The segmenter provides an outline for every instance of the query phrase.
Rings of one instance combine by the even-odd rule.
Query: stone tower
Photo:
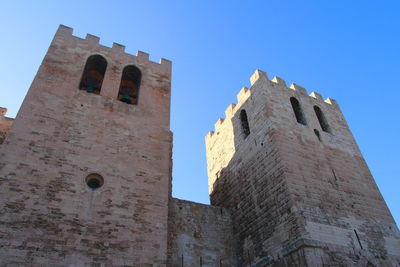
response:
[[[225,119],[219,119],[215,125],[215,130],[206,136],[209,187],[211,203],[228,209],[231,213],[239,266],[400,266],[400,238],[399,231],[379,191],[336,101],[329,99],[323,101],[318,93],[307,94],[305,89],[295,84],[288,87],[280,77],[269,80],[265,72],[256,71],[251,78],[251,89],[243,88],[237,96],[238,104],[227,106]]]
[[[83,39],[73,36],[71,28],[60,26],[39,69],[19,112],[0,149],[0,261],[2,266],[164,266],[167,260],[168,201],[171,193],[171,157],[172,135],[169,129],[171,62],[162,58],[160,63],[150,62],[148,54],[139,51],[136,56],[125,54],[123,46],[115,43],[111,48],[100,45],[99,38],[89,34]]]

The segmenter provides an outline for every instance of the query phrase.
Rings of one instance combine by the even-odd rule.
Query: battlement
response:
[[[226,119],[232,118],[235,114],[237,110],[240,110],[240,107],[251,97],[253,89],[258,83],[263,82],[268,84],[272,84],[284,90],[291,90],[296,91],[300,95],[306,97],[310,97],[318,101],[321,101],[321,104],[328,104],[333,106],[337,106],[337,101],[331,98],[327,98],[324,100],[320,94],[314,91],[308,94],[306,88],[303,87],[295,83],[291,83],[289,87],[287,86],[286,81],[282,78],[275,76],[270,80],[267,73],[261,70],[257,69],[250,78],[251,88],[243,87],[237,95],[237,104],[231,104],[226,108],[225,113],[226,118],[219,118],[215,125],[215,132],[217,132],[221,127]],[[211,138],[214,134],[213,130],[206,135],[206,139]]]
[[[118,54],[124,54],[130,57],[134,57],[140,62],[148,62],[152,64],[156,64],[166,68],[171,69],[172,63],[171,61],[166,59],[162,58],[157,62],[151,61],[149,54],[145,52],[139,51],[134,55],[125,52],[125,46],[114,42],[111,48],[100,44],[100,37],[90,34],[86,35],[85,39],[78,37],[73,35],[73,28],[71,28],[61,24],[58,29],[56,33],[56,38],[61,36],[64,37],[71,37],[88,43],[94,45],[98,45],[104,49],[108,49],[112,52]]]
[[[62,97],[69,98],[79,93],[85,100],[81,99],[80,101],[89,101],[100,98],[93,96],[98,95],[104,99],[120,101],[116,104],[118,111],[124,112],[126,107],[119,102],[131,105],[129,109],[132,113],[135,109],[163,110],[162,115],[153,115],[159,119],[166,118],[165,122],[169,123],[171,79],[172,71],[172,62],[162,58],[158,63],[151,61],[149,53],[137,51],[136,55],[126,53],[124,45],[115,42],[109,47],[100,44],[100,38],[88,33],[84,39],[73,35],[73,29],[64,25],[60,25],[57,31],[42,65],[42,70],[52,77],[52,79],[46,79],[35,80],[32,89],[42,91],[44,82],[51,89],[51,93]],[[72,91],[70,87],[74,87],[80,91]],[[156,99],[162,99],[161,103],[155,103]],[[86,99],[88,92],[93,94]],[[59,79],[64,82],[54,82]]]
[[[272,82],[282,87],[282,88],[289,89],[293,90],[297,92],[301,95],[307,95],[307,91],[306,88],[303,87],[295,83],[292,83],[288,88],[285,81],[285,80],[279,77],[275,76],[270,82]],[[309,94],[308,95],[309,96],[321,101],[322,102],[327,103],[332,105],[337,104],[336,101],[330,98],[323,100],[322,95],[314,91]],[[262,71],[258,70],[254,72],[256,73],[251,76],[250,80],[252,85],[256,83],[260,78],[259,72],[260,73],[265,73],[265,78],[269,79],[266,73]],[[257,79],[254,78],[257,77]]]

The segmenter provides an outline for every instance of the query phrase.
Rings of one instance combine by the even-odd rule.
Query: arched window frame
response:
[[[249,126],[247,113],[245,109],[242,109],[240,113],[240,119],[241,123],[242,131],[246,139],[250,132],[250,128]]]
[[[307,125],[307,122],[300,103],[295,97],[291,97],[290,100],[291,105],[297,122],[304,125]]]
[[[108,64],[107,60],[103,56],[98,54],[93,54],[95,55],[90,55],[87,59],[83,70],[81,79],[79,85],[79,89],[87,91],[89,93],[100,94],[106,71]]]
[[[314,109],[314,110],[318,120],[321,127],[321,128],[324,132],[331,133],[331,129],[325,116],[321,109],[317,106],[315,104]]]
[[[142,71],[135,65],[130,64],[124,67],[122,72],[120,84],[118,94],[118,100],[128,104],[137,105],[139,96],[142,76]]]

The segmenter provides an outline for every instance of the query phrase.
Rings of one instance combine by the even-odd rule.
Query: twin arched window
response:
[[[299,102],[295,97],[291,97],[290,100],[293,109],[297,122],[303,124],[303,125],[307,125],[306,120]],[[323,113],[319,107],[318,106],[314,106],[314,110],[315,112],[321,127],[323,131],[330,133],[331,131],[328,123]],[[240,112],[240,118],[242,130],[243,133],[245,138],[250,134],[250,129],[247,115],[246,110],[242,109]],[[314,132],[321,142],[321,138],[318,130],[314,129]]]
[[[297,122],[303,124],[303,125],[307,125],[306,120],[299,102],[295,97],[291,97],[290,100],[293,109]],[[314,106],[314,110],[317,117],[322,130],[329,133],[331,132],[329,125],[322,111],[318,106]]]
[[[97,55],[92,55],[87,59],[79,87],[80,90],[84,90],[90,93],[100,94],[101,89],[105,73],[107,66],[107,62],[103,56]],[[124,67],[123,71],[120,85],[117,99],[125,103],[130,104],[137,104],[138,102],[139,89],[141,80],[141,71],[135,66],[132,65]]]

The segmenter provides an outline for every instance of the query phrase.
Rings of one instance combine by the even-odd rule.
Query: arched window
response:
[[[128,104],[137,104],[138,102],[139,89],[141,80],[141,72],[137,67],[133,66],[126,66],[123,71],[121,82],[118,95],[118,100],[119,100]]]
[[[100,94],[101,88],[105,73],[107,65],[107,61],[103,57],[99,55],[91,55],[87,60],[82,77],[79,88],[81,90],[85,90],[90,93]]]
[[[323,113],[319,107],[318,106],[314,106],[314,110],[315,112],[321,127],[323,131],[330,133],[331,131],[328,123]]]
[[[250,133],[250,130],[248,120],[246,111],[243,109],[242,111],[241,109],[240,116],[241,123],[243,134],[245,135],[245,139]]]
[[[303,125],[307,125],[305,117],[304,117],[302,109],[299,102],[295,97],[291,97],[290,100],[292,106],[297,122],[303,124]]]

